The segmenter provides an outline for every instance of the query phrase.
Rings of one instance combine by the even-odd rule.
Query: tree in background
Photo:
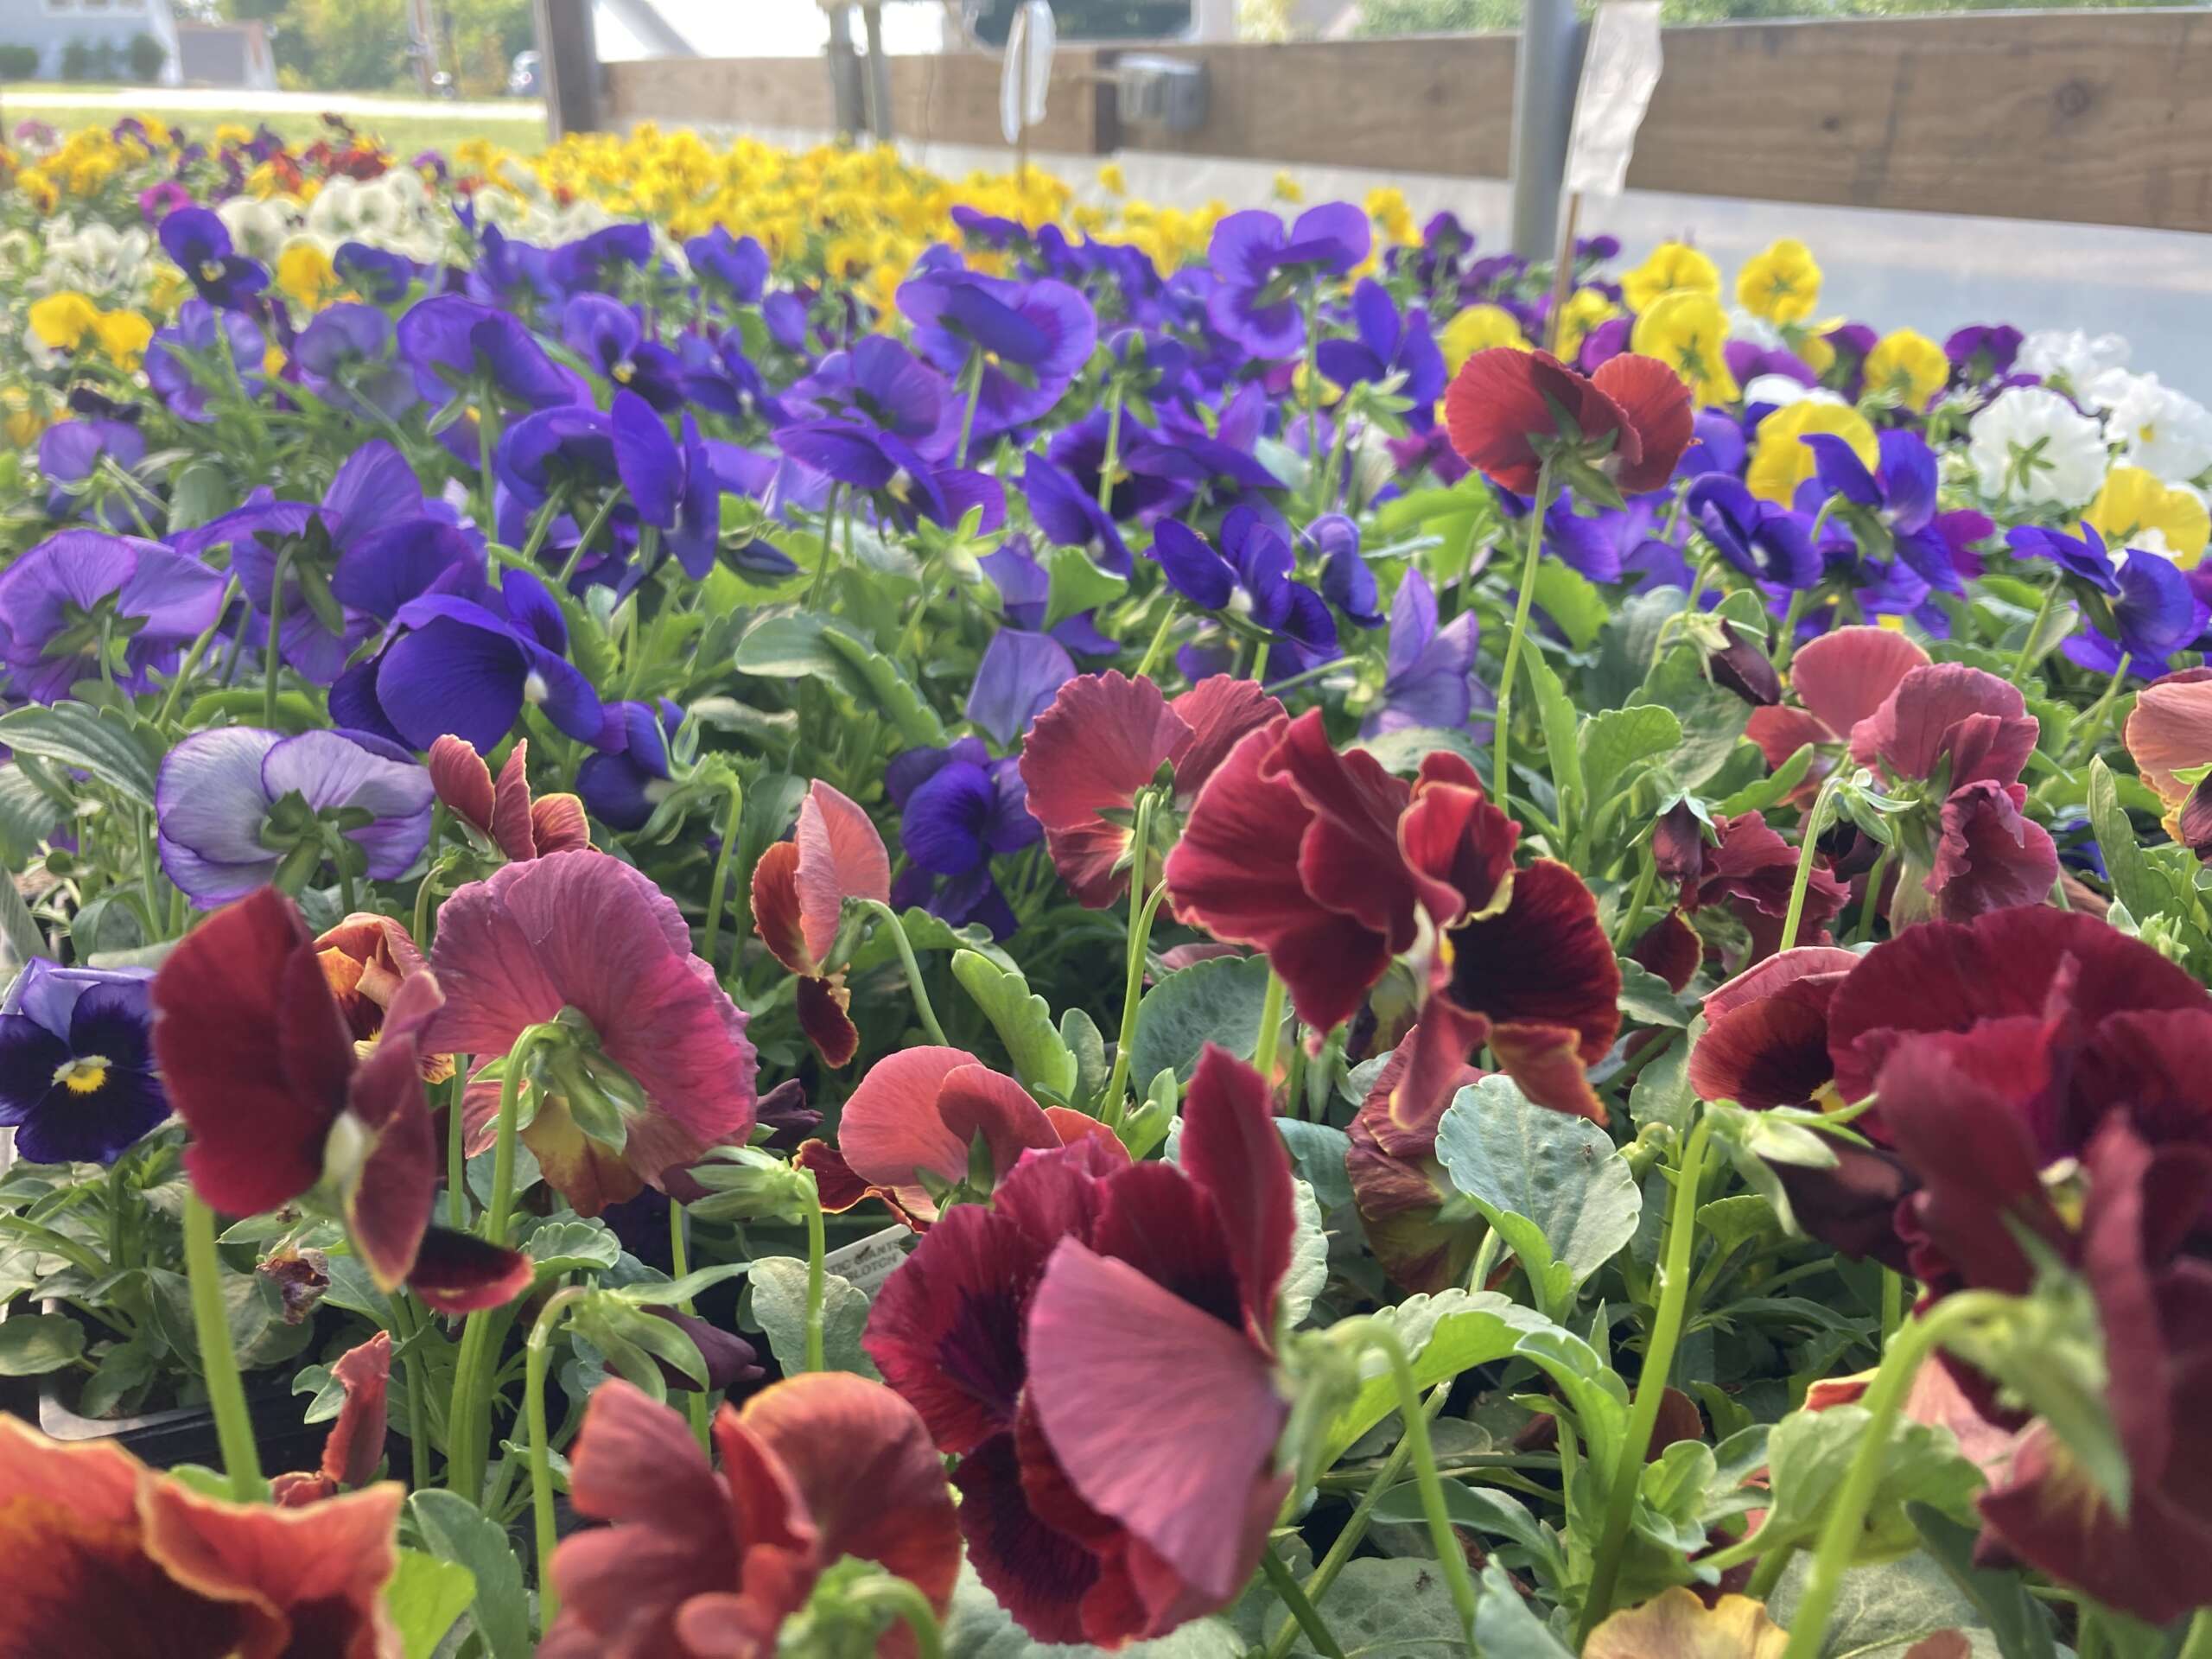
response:
[[[407,0],[215,0],[213,13],[223,22],[261,21],[269,32],[280,76],[287,85],[308,89],[376,91],[412,85]],[[436,66],[453,74],[463,92],[495,92],[503,89],[512,56],[535,43],[530,0],[432,0]]]

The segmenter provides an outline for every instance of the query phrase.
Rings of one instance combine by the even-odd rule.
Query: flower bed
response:
[[[2209,1640],[2204,1389],[2212,1377],[2212,952],[2198,860],[2212,844],[2207,412],[2103,340],[1829,319],[1813,253],[1784,241],[1726,276],[1694,247],[1582,243],[1562,280],[1376,199],[1186,216],[1027,174],[954,186],[878,155],[639,136],[400,161],[340,130],[315,149],[133,122],[12,152],[0,392],[19,451],[0,528],[2,932],[22,967],[0,1009],[0,1183],[1,1505],[26,1593],[0,1598],[0,1652],[343,1656],[982,1652],[1057,1643],[1286,1657],[1414,1644],[1523,1659],[2196,1653]]]

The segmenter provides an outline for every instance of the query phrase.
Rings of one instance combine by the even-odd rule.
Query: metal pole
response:
[[[864,3],[862,12],[868,60],[867,65],[870,127],[876,144],[889,144],[893,139],[889,66],[884,46],[880,3]]]
[[[1533,261],[1551,257],[1558,234],[1560,192],[1573,123],[1584,36],[1573,0],[1524,0],[1524,20],[1516,57],[1511,162],[1513,251]]]
[[[569,133],[594,130],[599,127],[599,67],[589,0],[536,0],[535,15],[550,135],[556,141]]]
[[[833,97],[833,118],[839,134],[855,137],[863,130],[864,118],[861,70],[852,38],[849,6],[841,2],[826,6],[829,31],[826,54]]]

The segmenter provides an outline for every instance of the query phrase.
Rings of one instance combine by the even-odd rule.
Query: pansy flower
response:
[[[1013,932],[1015,918],[989,873],[991,858],[1034,844],[1042,830],[1027,810],[1026,789],[1016,757],[993,758],[980,739],[964,736],[944,749],[913,749],[894,757],[884,772],[887,791],[901,813],[900,842],[912,866],[893,887],[892,902],[899,908],[918,903],[955,926],[982,920],[1001,938]]]
[[[1400,1089],[1419,1047],[1418,1027],[1408,1032],[1374,1078],[1349,1127],[1345,1166],[1367,1245],[1392,1281],[1409,1291],[1433,1294],[1463,1284],[1488,1224],[1478,1215],[1451,1220],[1446,1212],[1467,1211],[1436,1154],[1436,1136],[1444,1114],[1461,1089],[1481,1080],[1484,1073],[1463,1063],[1416,1102]]]
[[[402,315],[396,329],[400,358],[412,368],[422,398],[436,408],[446,405],[469,387],[483,387],[507,404],[537,410],[588,400],[587,386],[579,375],[556,364],[528,327],[510,313],[459,295],[445,294],[420,300]],[[477,458],[471,446],[465,458],[472,466]]]
[[[367,416],[398,417],[421,400],[413,372],[396,359],[394,327],[385,312],[371,305],[349,302],[332,305],[317,315],[293,343],[289,355],[308,390],[343,411]]]
[[[236,309],[248,307],[268,287],[269,273],[264,266],[236,252],[229,230],[219,215],[206,207],[187,207],[173,211],[162,220],[157,233],[163,251],[189,279],[203,301],[221,309]]]
[[[1046,632],[1069,652],[1085,656],[1111,656],[1120,652],[1120,644],[1098,632],[1095,608],[1073,613],[1046,629],[1051,595],[1051,574],[1032,554],[1027,538],[1015,535],[976,562],[997,590],[1003,615],[1013,627],[1030,633]]]
[[[128,420],[92,419],[60,421],[39,435],[36,467],[48,485],[47,508],[49,516],[61,519],[77,516],[93,495],[100,498],[91,517],[105,529],[120,532],[139,523],[133,512],[144,512],[143,487],[118,481],[112,475],[118,471],[130,480],[148,453],[145,437],[139,426]]]
[[[45,703],[61,701],[75,683],[111,675],[119,689],[136,695],[155,686],[155,673],[172,670],[182,646],[217,620],[224,584],[219,573],[157,543],[78,529],[50,537],[15,560],[0,576],[0,656],[16,694]]]
[[[174,324],[156,332],[145,353],[145,372],[150,386],[178,419],[199,424],[212,419],[210,383],[222,387],[234,382],[240,394],[249,400],[260,398],[268,385],[265,359],[269,344],[261,328],[245,312],[216,309],[203,301],[191,298],[179,307]]]
[[[1169,586],[1199,608],[1228,616],[1325,659],[1338,652],[1338,636],[1333,615],[1319,594],[1294,579],[1295,560],[1287,538],[1252,509],[1239,505],[1223,520],[1220,551],[1179,520],[1164,519],[1156,526],[1151,556],[1163,567]]]
[[[197,1192],[211,1207],[236,1217],[259,1215],[320,1192],[344,1215],[355,1247],[377,1284],[388,1291],[404,1282],[441,1311],[459,1313],[502,1305],[531,1282],[529,1258],[499,1246],[429,1225],[442,1160],[421,1077],[426,1029],[442,998],[430,974],[411,973],[393,996],[375,1043],[361,1053],[296,906],[279,893],[265,888],[210,917],[175,947],[152,983],[155,1053],[172,1104],[190,1131],[183,1163]]]
[[[334,728],[292,735],[251,728],[220,728],[190,733],[172,748],[161,766],[156,790],[158,855],[164,874],[200,908],[212,908],[274,883],[296,892],[333,862],[343,876],[391,881],[404,875],[428,845],[432,787],[428,773],[401,749],[370,734]]]
[[[2170,837],[2196,850],[2201,860],[2212,847],[2212,789],[2202,779],[2191,785],[2177,774],[2212,764],[2212,670],[2201,667],[2162,677],[2139,692],[2123,728],[2124,741],[2143,782],[2156,792],[2164,810],[2164,824]]]
[[[750,235],[735,238],[720,224],[704,232],[683,243],[685,257],[695,276],[717,286],[724,296],[740,304],[753,305],[760,302],[771,270],[771,258],[759,240]]]
[[[384,1593],[400,1561],[395,1538],[404,1489],[395,1482],[296,1509],[225,1502],[173,1476],[153,1471],[111,1439],[71,1445],[49,1439],[14,1416],[0,1415],[0,1538],[14,1569],[11,1593],[0,1600],[0,1650],[18,1654],[161,1655],[192,1659],[314,1653],[334,1659],[394,1659],[404,1649]]]
[[[963,416],[971,446],[1037,420],[1052,409],[1086,362],[1096,340],[1096,320],[1089,303],[1076,289],[1052,279],[1018,283],[944,265],[921,272],[899,286],[895,298],[899,310],[914,326],[914,348],[942,372],[970,377]]]
[[[510,865],[460,889],[443,904],[431,963],[447,998],[428,1035],[437,1049],[484,1057],[505,1055],[527,1027],[560,1020],[569,1033],[531,1085],[535,1113],[523,1133],[549,1179],[582,1213],[590,1214],[698,1161],[710,1145],[743,1139],[753,1123],[755,1055],[745,1035],[747,1017],[720,988],[711,967],[692,953],[689,925],[650,878],[620,860],[589,850],[571,850]],[[467,1102],[472,1139],[486,1145],[496,1128],[497,1089],[480,1078]]]
[[[573,295],[563,308],[560,322],[563,342],[587,365],[620,389],[639,394],[657,412],[672,413],[682,408],[685,399],[682,367],[674,351],[645,337],[643,323],[633,308],[593,291]]]
[[[977,1573],[1023,1629],[1039,1640],[1109,1645],[1159,1635],[1230,1603],[1249,1580],[1289,1484],[1274,1459],[1288,1410],[1274,1361],[1280,1287],[1291,1258],[1294,1201],[1288,1160],[1260,1075],[1209,1045],[1186,1093],[1179,1164],[1130,1164],[1101,1135],[1023,1156],[997,1187],[991,1205],[962,1205],[944,1214],[880,1292],[864,1344],[891,1384],[916,1406],[940,1450],[958,1456],[959,1522]]]
[[[576,771],[577,792],[592,815],[619,831],[633,831],[645,827],[659,804],[674,790],[669,744],[683,723],[683,710],[664,697],[654,704],[632,701],[604,706],[601,732],[594,742],[595,753],[585,758]]]
[[[1185,811],[1208,779],[1240,738],[1283,715],[1281,703],[1250,682],[1212,676],[1171,701],[1151,681],[1110,671],[1070,681],[1026,738],[1020,764],[1029,814],[1042,826],[1054,864],[1080,903],[1096,909],[1111,905],[1128,889],[1133,830],[1128,819],[1138,795],[1166,769],[1173,782],[1172,809]]]
[[[655,241],[653,226],[641,220],[609,225],[554,248],[547,257],[548,278],[561,290],[569,294],[588,291],[612,294],[630,274],[645,266],[653,257]]]
[[[687,410],[680,419],[680,442],[671,435],[662,418],[642,396],[626,388],[615,393],[612,407],[613,445],[617,472],[641,523],[657,528],[684,574],[695,581],[703,579],[714,566],[720,536],[722,486],[696,421]]]
[[[1301,538],[1323,557],[1320,586],[1322,594],[1352,625],[1366,630],[1382,626],[1385,619],[1378,608],[1379,591],[1373,572],[1362,553],[1360,531],[1353,520],[1341,512],[1319,515],[1306,526]]]
[[[1685,513],[1707,542],[1735,569],[1761,583],[1791,590],[1808,590],[1820,584],[1827,564],[1811,534],[1811,522],[1806,515],[1759,499],[1739,480],[1723,474],[1705,474],[1690,484],[1682,499]]]
[[[802,800],[793,838],[770,845],[755,865],[751,883],[754,928],[773,957],[797,978],[795,995],[800,1024],[826,1064],[835,1068],[849,1064],[858,1048],[859,1033],[849,1016],[849,998],[842,971],[830,967],[849,898],[889,902],[890,862],[880,836],[864,809],[827,784],[817,779]]]
[[[25,963],[0,1007],[0,1126],[13,1127],[16,1155],[34,1163],[111,1163],[168,1116],[169,1105],[154,1068],[149,1037],[149,970],[60,967],[41,957]]]
[[[1839,497],[1840,513],[1859,536],[1862,553],[1877,557],[1885,551],[1885,542],[1932,588],[1954,594],[1964,592],[1964,582],[1953,561],[1950,544],[1936,523],[1937,467],[1935,454],[1919,435],[1898,428],[1878,434],[1878,465],[1869,469],[1847,439],[1832,433],[1812,433],[1801,441],[1816,454],[1818,491],[1822,499]]]
[[[527,777],[528,740],[517,740],[495,782],[483,757],[464,739],[446,734],[429,745],[426,767],[438,801],[473,832],[512,861],[589,847],[589,834],[582,803],[575,794],[556,793],[533,798]]]
[[[385,1020],[409,976],[424,969],[426,963],[404,925],[375,912],[353,912],[317,937],[314,944],[327,984],[357,1044],[372,1045],[382,1032]],[[423,1080],[433,1083],[448,1080],[454,1071],[451,1055],[426,1053],[422,1057]]]
[[[1478,650],[1479,619],[1471,608],[1440,626],[1434,591],[1419,569],[1408,568],[1392,601],[1382,701],[1362,725],[1363,737],[1408,728],[1456,731],[1466,729],[1476,702],[1472,675]]]
[[[723,1404],[711,1427],[720,1471],[682,1415],[617,1378],[594,1389],[571,1455],[570,1497],[580,1515],[612,1524],[582,1530],[563,1540],[547,1568],[561,1596],[560,1613],[538,1649],[539,1659],[708,1659],[774,1653],[781,1627],[804,1607],[821,1573],[849,1556],[870,1561],[912,1585],[940,1618],[949,1607],[961,1555],[954,1505],[927,1432],[912,1408],[883,1386],[851,1374],[818,1371],[785,1379],[738,1408]],[[912,1656],[911,1638],[902,1633],[884,1637],[878,1650],[891,1659]]]
[[[2047,558],[2056,563],[2081,602],[2088,629],[2069,635],[2063,647],[2070,659],[2107,675],[2117,671],[2123,654],[2133,671],[2148,678],[2165,672],[2171,652],[2191,645],[2203,632],[2212,613],[2177,563],[2163,553],[2131,548],[2115,553],[2091,524],[2082,523],[2079,537],[2044,526],[2019,526],[2007,531],[2007,543],[2017,556]]]
[[[1305,326],[1298,296],[1308,283],[1348,274],[1366,258],[1371,247],[1372,226],[1365,213],[1349,202],[1318,205],[1300,216],[1287,232],[1277,215],[1262,208],[1230,213],[1214,225],[1207,256],[1217,281],[1206,298],[1205,319],[1216,334],[1258,359],[1283,359],[1296,356],[1305,341]]]
[[[1468,358],[1446,393],[1446,421],[1454,448],[1493,482],[1520,495],[1534,495],[1548,454],[1569,463],[1569,480],[1602,498],[1606,484],[1627,496],[1664,485],[1694,433],[1689,395],[1672,370],[1652,359],[1624,354],[1612,358],[1587,378],[1544,353],[1495,346]]]
[[[1107,571],[1126,576],[1133,568],[1130,555],[1111,514],[1097,503],[1095,491],[1088,491],[1053,461],[1033,451],[1025,457],[1021,490],[1037,529],[1050,544],[1084,549]]]
[[[342,1491],[369,1486],[384,1459],[387,1433],[391,1337],[381,1330],[369,1340],[347,1351],[330,1365],[330,1378],[340,1386],[343,1398],[315,1471],[281,1473],[271,1481],[271,1499],[282,1508],[297,1509],[335,1497]]]
[[[1415,306],[1402,317],[1386,287],[1371,278],[1363,278],[1354,288],[1350,308],[1356,337],[1324,340],[1316,348],[1319,371],[1335,385],[1347,388],[1360,383],[1384,384],[1396,378],[1395,392],[1412,404],[1407,421],[1418,429],[1433,420],[1433,404],[1448,380],[1444,358],[1431,333],[1426,311]]]

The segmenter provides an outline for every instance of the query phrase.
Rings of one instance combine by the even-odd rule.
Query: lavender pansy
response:
[[[1265,209],[1230,213],[1215,226],[1209,248],[1209,262],[1218,281],[1206,302],[1206,319],[1217,334],[1257,358],[1280,359],[1295,356],[1305,342],[1305,326],[1298,296],[1304,284],[1324,276],[1343,276],[1365,260],[1371,246],[1372,227],[1366,213],[1350,202],[1320,205],[1301,214],[1287,235],[1279,217]]]
[[[145,353],[145,373],[154,391],[179,419],[199,424],[210,419],[211,388],[232,385],[247,400],[257,399],[265,391],[268,378],[264,364],[269,342],[254,319],[236,310],[220,310],[195,297],[179,307],[175,323],[155,333]]]
[[[1471,673],[1478,650],[1479,624],[1474,611],[1464,611],[1440,627],[1434,591],[1419,569],[1408,569],[1392,602],[1382,704],[1363,723],[1363,735],[1370,737],[1397,729],[1414,728],[1454,731],[1465,729],[1475,705]]]
[[[119,689],[135,694],[152,689],[154,671],[173,667],[180,647],[216,622],[224,579],[195,560],[155,543],[88,530],[64,531],[29,550],[0,575],[0,651],[16,693],[41,702],[60,702],[75,683],[111,675]]]
[[[979,663],[965,707],[966,717],[1003,747],[1015,744],[1040,712],[1051,705],[1060,687],[1076,676],[1076,666],[1066,648],[1051,635],[1008,626],[995,632]]]

